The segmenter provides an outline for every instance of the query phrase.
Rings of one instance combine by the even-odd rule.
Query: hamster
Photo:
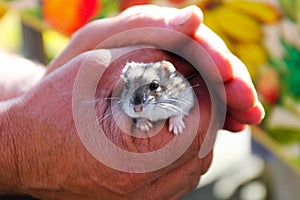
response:
[[[184,76],[177,72],[172,63],[167,61],[160,61],[162,62],[148,63],[144,63],[130,62],[126,64],[122,71],[121,76],[125,83],[122,89],[119,104],[123,112],[130,117],[136,120],[136,127],[144,131],[148,131],[153,127],[152,122],[156,121],[169,119],[169,131],[174,133],[176,135],[184,132],[185,125],[183,120],[183,116],[187,115],[194,104],[194,93],[191,86]]]

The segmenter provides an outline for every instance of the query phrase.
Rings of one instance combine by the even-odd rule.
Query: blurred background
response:
[[[300,73],[300,0],[266,0],[262,1],[254,0],[63,0],[0,0],[0,51],[7,51],[20,54],[37,62],[46,65],[65,47],[71,34],[92,20],[113,16],[130,6],[150,3],[181,8],[192,4],[200,7],[204,13],[204,22],[222,38],[230,50],[240,58],[246,65],[254,82],[260,98],[266,110],[266,117],[261,125],[252,127],[238,134],[233,134],[226,131],[219,131],[215,147],[213,163],[208,173],[204,175],[198,187],[183,199],[225,199],[258,200],[268,199],[273,200],[300,200]],[[29,197],[0,197],[0,199],[32,199]]]

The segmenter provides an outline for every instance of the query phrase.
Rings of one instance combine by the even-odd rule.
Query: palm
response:
[[[198,156],[200,146],[210,120],[210,99],[205,85],[200,77],[195,76],[190,81],[195,87],[195,93],[198,99],[198,104],[191,110],[190,115],[185,118],[186,131],[183,135],[175,136],[169,132],[167,126],[162,127],[160,123],[148,135],[132,126],[131,120],[121,111],[114,111],[118,106],[111,104],[113,100],[112,95],[116,92],[116,87],[120,82],[119,74],[122,67],[121,63],[130,59],[147,62],[159,59],[167,59],[183,67],[178,70],[185,75],[195,72],[190,66],[162,52],[163,51],[151,50],[135,51],[129,55],[127,54],[109,65],[104,72],[97,85],[94,102],[84,96],[85,90],[79,90],[81,99],[78,108],[74,102],[76,102],[75,93],[80,69],[88,67],[91,63],[81,59],[80,64],[72,60],[57,73],[53,73],[28,95],[29,103],[32,97],[40,99],[39,103],[31,104],[36,111],[43,112],[43,107],[51,102],[55,103],[49,111],[48,115],[40,118],[41,124],[36,122],[37,132],[27,134],[30,141],[36,135],[46,134],[44,138],[40,137],[39,145],[30,147],[39,153],[39,158],[26,155],[32,159],[38,159],[41,164],[48,167],[48,176],[55,177],[49,185],[64,185],[64,188],[53,191],[52,195],[59,199],[59,195],[63,199],[74,199],[80,190],[80,198],[94,199],[98,196],[110,198],[129,197],[131,193],[135,193],[137,198],[153,196],[173,196],[172,184],[165,184],[165,179],[183,179],[179,172],[183,172],[185,177],[192,173],[199,174],[193,178],[193,186],[198,180],[200,175],[206,171],[211,160],[211,153],[200,160]],[[99,137],[98,132],[81,131],[76,119],[76,112],[79,111],[79,123],[84,122],[85,118],[83,112],[79,107],[87,105],[96,110],[96,118],[106,137],[118,148],[129,152],[129,156],[123,157],[119,155],[114,155],[112,149],[102,146],[105,137]],[[49,191],[44,192],[31,189],[30,193],[36,196],[49,196]],[[177,146],[164,154],[160,150],[169,145],[173,141]],[[58,124],[56,128],[49,131],[44,131],[44,125],[50,123]],[[137,162],[133,162],[134,157],[130,157],[130,153],[138,153],[142,159]],[[191,184],[186,185],[182,182],[174,181],[179,188],[191,188]],[[85,128],[90,128],[93,123],[89,117],[87,123],[83,123]],[[163,194],[154,192],[161,187],[168,189]],[[29,172],[38,174],[46,169],[35,167],[39,170]],[[157,156],[147,157],[148,152],[158,152]],[[104,157],[110,159],[110,164],[100,159]],[[94,181],[99,182],[105,180],[103,185],[97,185]],[[191,166],[190,162],[194,163],[191,168],[185,169],[184,165]],[[22,112],[31,112],[31,107]],[[100,59],[87,59],[98,62]],[[175,174],[171,177],[167,176],[168,173]],[[199,171],[199,162],[203,167]],[[199,117],[199,109],[201,113],[201,121]],[[64,121],[59,121],[63,115]],[[143,135],[143,138],[133,136]],[[91,81],[85,79],[84,83]],[[52,162],[58,159],[58,163]],[[90,185],[87,190],[86,184]],[[90,53],[91,56],[98,55]],[[39,147],[43,147],[42,152]],[[97,145],[92,147],[88,145]],[[62,144],[57,146],[54,144]]]

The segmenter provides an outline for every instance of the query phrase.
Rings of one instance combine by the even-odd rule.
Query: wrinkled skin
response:
[[[230,53],[219,38],[202,24],[202,13],[195,7],[190,7],[184,10],[189,14],[183,19],[177,18],[169,20],[171,13],[178,13],[178,9],[164,8],[152,6],[144,6],[129,9],[117,17],[93,22],[77,32],[72,38],[68,47],[50,65],[44,78],[34,86],[23,93],[17,101],[10,99],[12,106],[5,110],[2,118],[8,125],[4,130],[2,137],[13,147],[4,148],[12,165],[3,167],[7,170],[0,185],[1,191],[30,194],[34,196],[46,199],[171,199],[178,199],[197,185],[200,178],[208,169],[212,158],[211,152],[203,158],[199,159],[198,153],[206,133],[211,115],[211,103],[208,91],[200,76],[193,77],[189,82],[200,84],[194,88],[197,97],[201,118],[197,134],[189,149],[177,160],[168,166],[156,171],[145,173],[128,173],[115,170],[101,163],[90,154],[80,140],[74,122],[72,110],[72,92],[78,70],[86,64],[95,64],[103,69],[108,68],[107,75],[101,77],[96,93],[97,97],[106,98],[110,96],[119,78],[121,66],[110,60],[107,55],[115,58],[124,53],[127,48],[122,46],[136,45],[146,42],[153,45],[159,44],[163,46],[165,41],[153,34],[145,38],[143,35],[107,43],[99,47],[100,42],[107,38],[114,33],[120,32],[135,27],[153,26],[173,29],[193,37],[195,41],[202,45],[215,62],[222,78],[226,94],[227,111],[224,128],[234,131],[242,130],[246,124],[256,124],[260,122],[263,116],[263,109],[257,98],[252,82],[244,65]],[[174,136],[167,129],[167,125],[154,137],[142,139],[135,139],[122,132],[112,118],[106,118],[101,125],[106,134],[114,143],[122,148],[132,152],[146,152],[157,149],[171,141]],[[160,50],[137,50],[120,58],[120,62],[130,59],[145,61],[154,61],[167,58],[176,64],[180,62],[180,72],[187,76],[194,73],[195,69],[184,62]],[[108,104],[97,104],[96,108],[100,118],[111,111]],[[187,118],[186,131],[185,135],[190,133],[189,125],[195,118],[199,118],[199,113],[193,110]],[[97,46],[103,50],[94,50]]]

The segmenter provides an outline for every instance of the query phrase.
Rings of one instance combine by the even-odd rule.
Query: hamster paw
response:
[[[169,132],[173,132],[176,135],[183,133],[184,127],[185,129],[185,124],[184,124],[182,116],[174,116],[169,119]]]
[[[143,118],[138,118],[136,122],[136,128],[138,128],[143,131],[149,131],[152,127],[153,129],[153,126],[151,122],[152,121],[147,120],[149,119]]]

